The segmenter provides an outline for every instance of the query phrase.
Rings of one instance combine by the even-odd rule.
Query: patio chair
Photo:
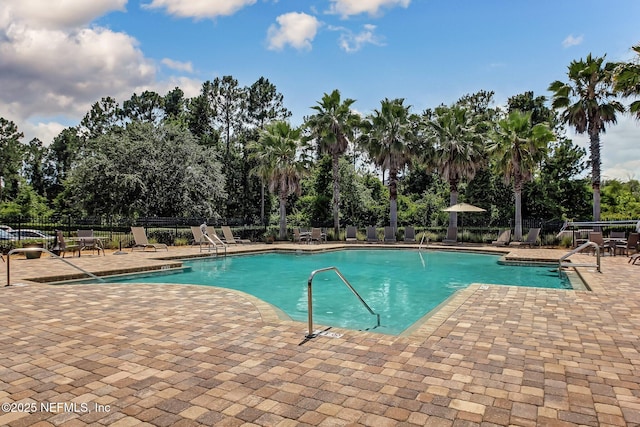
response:
[[[626,237],[626,233],[623,231],[611,231],[609,237],[612,239],[625,239]]]
[[[309,238],[309,243],[311,243],[314,241],[321,243],[324,241],[326,242],[326,233],[323,233],[321,228],[312,228]]]
[[[449,226],[447,229],[447,236],[442,241],[442,243],[447,244],[457,244],[457,227],[453,226]]]
[[[372,243],[378,242],[377,232],[376,227],[372,226],[368,226],[367,229],[366,234],[366,238],[367,242]]]
[[[614,254],[619,250],[622,255],[623,251],[625,255],[629,255],[630,252],[636,252],[638,248],[639,239],[640,233],[630,233],[626,243],[621,242],[616,244],[614,248]]]
[[[509,243],[509,246],[526,246],[531,247],[538,244],[537,242],[540,232],[541,228],[530,228],[528,234],[525,239],[526,240],[521,241],[517,241]]]
[[[251,243],[251,241],[247,239],[242,239],[236,236],[233,236],[233,234],[230,227],[228,226],[222,226],[221,228],[223,233],[225,242],[228,244],[238,244]]]
[[[498,237],[497,240],[492,241],[492,245],[497,246],[505,246],[509,244],[511,236],[511,229],[507,229],[500,232]]]
[[[92,252],[97,250],[99,256],[101,251],[104,257],[105,255],[104,248],[101,239],[97,238],[94,234],[94,230],[77,230],[77,235],[79,243],[81,250],[91,250]]]
[[[396,239],[394,227],[389,226],[385,226],[384,229],[384,242],[387,243],[395,243]]]
[[[636,254],[630,256],[628,263],[635,264],[638,259],[640,259],[640,253],[636,253]]]
[[[301,242],[310,243],[311,233],[306,231],[302,231],[299,227],[297,227],[293,229],[293,242],[296,243],[303,243]]]
[[[603,251],[608,251],[611,253],[612,248],[611,245],[605,242],[603,237],[602,232],[590,232],[589,235],[589,239],[588,241],[592,242],[598,245],[600,251],[605,252]]]
[[[131,229],[134,239],[134,244],[132,247],[132,251],[136,248],[142,248],[143,252],[148,248],[152,248],[156,251],[159,249],[163,249],[168,251],[168,247],[166,244],[158,243],[155,244],[149,243],[146,233],[143,227],[133,227],[132,225]]]
[[[57,243],[53,250],[61,253],[63,258],[64,258],[66,252],[72,252],[73,257],[77,251],[79,257],[80,256],[81,245],[67,244],[64,238],[63,232],[57,229],[56,234],[56,241]]]
[[[416,241],[415,234],[415,230],[413,226],[406,226],[404,232],[404,242],[414,242]]]
[[[346,232],[345,241],[348,242],[357,242],[357,228],[354,226],[347,226],[346,228]]]

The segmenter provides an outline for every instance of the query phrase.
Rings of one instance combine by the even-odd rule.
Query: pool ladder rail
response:
[[[105,280],[97,276],[72,263],[66,259],[55,254],[47,249],[43,248],[33,247],[35,248],[16,248],[9,251],[7,255],[6,264],[7,283],[6,283],[5,287],[9,287],[11,285],[10,276],[10,255],[14,253],[41,252],[49,254],[53,258],[58,259],[96,280],[103,282]]]
[[[597,243],[591,241],[587,241],[561,257],[559,260],[559,265],[558,270],[561,271],[565,267],[595,267],[597,271],[601,273],[601,259],[600,248]],[[564,262],[567,258],[576,253],[580,252],[589,247],[589,246],[594,247],[596,255],[596,264],[585,263],[579,264],[568,262]]]
[[[218,236],[214,235],[214,236],[205,235],[203,234],[201,238],[199,243],[200,247],[200,252],[204,251],[203,250],[203,244],[205,247],[205,249],[209,251],[213,248],[215,249],[216,257],[219,256],[218,249],[221,248],[224,250],[224,255],[226,258],[227,252],[227,244],[221,240]]]
[[[359,300],[371,315],[375,315],[377,319],[376,327],[380,327],[380,315],[374,312],[355,289],[338,269],[336,266],[323,268],[312,271],[308,280],[308,333],[305,338],[314,338],[316,335],[313,328],[312,291],[312,282],[316,274],[333,270],[343,282]]]

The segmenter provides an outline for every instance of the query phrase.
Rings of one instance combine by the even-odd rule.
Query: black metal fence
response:
[[[21,238],[19,233],[28,230],[38,231],[44,235],[43,240],[52,239],[58,229],[69,237],[76,235],[77,231],[89,229],[93,230],[95,236],[100,237],[110,248],[129,247],[133,244],[133,237],[131,233],[131,226],[140,226],[145,228],[148,239],[169,245],[180,244],[188,244],[194,239],[190,227],[200,225],[204,218],[146,217],[136,218],[96,217],[49,216],[47,217],[16,217],[0,218],[0,228],[10,228],[14,233],[10,233],[11,237],[0,238],[0,248],[5,252],[15,247],[21,246],[27,238]],[[251,226],[239,225],[237,220],[231,220],[227,222],[208,221],[209,225],[217,226],[222,225],[230,225],[235,235],[254,240],[261,240],[266,230],[264,226],[249,225]],[[39,239],[36,237],[29,237],[29,240]]]
[[[151,240],[170,245],[190,243],[193,238],[190,227],[201,225],[203,217],[182,218],[178,217],[149,217],[131,218],[108,216],[80,217],[68,216],[48,216],[46,217],[12,217],[0,218],[0,226],[9,227],[14,230],[37,230],[49,236],[53,236],[56,230],[60,230],[68,237],[74,236],[77,230],[90,229],[111,248],[130,247],[134,241],[130,231],[132,226],[143,226]],[[278,226],[244,225],[241,219],[209,220],[206,222],[212,226],[230,225],[235,235],[254,241],[261,241],[268,231],[275,235]],[[475,217],[473,221],[462,220],[463,230],[468,234],[480,236],[495,233],[502,228],[513,228],[513,222],[495,225]],[[525,231],[533,227],[541,228],[541,235],[558,233],[565,221],[546,221],[538,219],[525,219],[522,226]],[[416,231],[427,231],[435,235],[446,235],[446,227],[423,227],[416,225]],[[0,247],[6,251],[21,244],[20,238],[0,240]],[[340,236],[332,236],[332,227],[326,227],[331,239],[339,239]],[[298,226],[298,224],[288,224],[289,228]],[[349,225],[344,223],[342,229]]]

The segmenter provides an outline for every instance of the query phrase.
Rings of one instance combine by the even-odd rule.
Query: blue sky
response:
[[[148,89],[164,94],[177,85],[189,96],[195,96],[204,81],[231,74],[245,87],[264,75],[284,94],[285,105],[293,112],[292,122],[298,125],[324,93],[338,88],[344,96],[356,99],[355,109],[365,114],[378,107],[381,99],[401,97],[418,112],[442,103],[451,104],[461,96],[481,90],[494,90],[498,105],[509,97],[532,89],[536,95],[550,95],[545,88],[556,79],[565,80],[568,63],[591,53],[614,61],[632,58],[630,47],[640,42],[637,19],[640,14],[640,1],[622,0],[604,5],[603,1],[581,0],[550,1],[462,0],[452,2],[423,0],[105,0],[54,2],[47,0],[2,0],[0,11],[0,103],[0,115],[17,123],[27,141],[36,135],[46,144],[65,127],[77,125],[92,103],[107,95],[120,101]],[[603,177],[608,178],[640,178],[640,149],[637,144],[640,124],[622,116],[620,122],[603,137]],[[584,146],[584,137],[574,138]]]

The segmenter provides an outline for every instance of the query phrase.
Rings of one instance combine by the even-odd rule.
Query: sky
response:
[[[549,98],[548,85],[555,80],[567,81],[567,65],[590,54],[612,61],[632,60],[631,47],[640,43],[640,31],[636,20],[640,13],[640,1],[549,0],[149,0],[0,0],[0,116],[15,123],[24,135],[23,143],[37,137],[47,146],[64,128],[77,125],[93,103],[109,95],[120,103],[148,89],[164,95],[178,85],[188,98],[198,95],[203,82],[231,74],[244,87],[265,76],[284,96],[285,106],[292,111],[292,124],[299,125],[325,93],[338,89],[344,98],[356,99],[353,108],[365,115],[375,110],[384,98],[403,98],[416,114],[441,104],[452,104],[464,95],[483,90],[494,91],[497,106],[504,104],[509,97],[528,91]],[[602,137],[602,179],[640,179],[640,122],[623,115]],[[588,138],[568,132],[571,139],[587,148]]]

